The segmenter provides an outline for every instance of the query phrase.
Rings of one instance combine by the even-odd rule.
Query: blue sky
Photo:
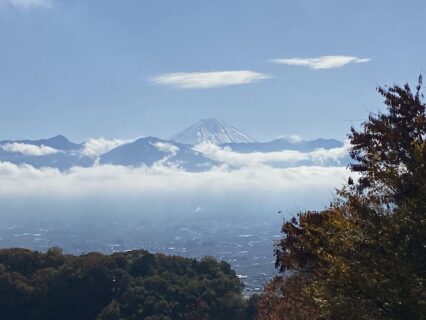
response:
[[[190,0],[0,0],[0,139],[48,137],[61,133],[76,141],[98,136],[128,138],[150,135],[166,138],[202,118],[215,117],[225,120],[258,140],[269,140],[282,135],[298,134],[305,138],[328,137],[343,139],[351,126],[366,118],[369,111],[382,110],[381,99],[375,91],[376,85],[412,82],[426,69],[426,44],[423,40],[426,29],[426,1],[406,1],[276,0]],[[339,58],[319,58],[325,56],[339,56]]]

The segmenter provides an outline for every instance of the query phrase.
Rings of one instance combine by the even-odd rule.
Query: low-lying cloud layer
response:
[[[351,63],[365,63],[371,60],[368,58],[360,58],[352,56],[323,56],[316,58],[298,58],[296,57],[292,58],[274,59],[270,61],[279,64],[291,65],[296,66],[304,66],[308,67],[312,69],[330,69],[339,68]]]
[[[27,165],[20,166],[5,162],[0,162],[0,197],[31,197],[41,201],[52,200],[56,198],[80,199],[101,198],[107,202],[113,199],[123,199],[122,208],[126,206],[125,198],[134,197],[151,201],[155,198],[166,202],[173,198],[180,199],[222,198],[227,201],[233,198],[238,202],[247,197],[256,197],[260,201],[274,197],[287,197],[287,201],[293,201],[297,202],[306,197],[306,201],[302,200],[301,204],[309,200],[316,193],[324,195],[324,201],[328,200],[333,189],[342,185],[350,174],[344,167],[330,167],[310,166],[282,169],[265,166],[257,166],[231,170],[226,166],[218,167],[206,172],[189,173],[177,168],[164,167],[160,163],[151,167],[130,167],[107,165],[100,165],[87,168],[76,167],[66,172],[51,168],[36,169]],[[293,195],[295,199],[288,199],[289,195]]]
[[[200,89],[215,88],[259,82],[260,81],[271,77],[268,75],[251,71],[243,70],[241,71],[225,71],[203,72],[179,73],[170,73],[157,76],[152,78],[151,81],[155,84],[185,89],[196,88]]]

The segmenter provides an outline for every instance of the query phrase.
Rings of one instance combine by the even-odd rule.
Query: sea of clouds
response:
[[[235,220],[248,219],[275,219],[278,211],[289,217],[300,211],[323,209],[335,196],[335,188],[340,188],[351,174],[345,167],[304,166],[289,168],[276,168],[258,163],[237,169],[226,166],[217,167],[205,172],[187,172],[177,167],[164,166],[161,162],[151,167],[131,167],[108,165],[97,165],[87,168],[75,167],[65,172],[52,168],[37,169],[28,165],[18,165],[2,162],[0,166],[0,214],[11,221],[32,221],[53,218],[61,222],[74,219],[80,223],[87,221],[100,221],[104,218],[113,217],[122,221],[136,219],[168,219],[183,220],[193,217],[201,217]]]

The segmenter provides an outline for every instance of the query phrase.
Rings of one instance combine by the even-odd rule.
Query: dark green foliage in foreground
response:
[[[142,250],[106,255],[91,253],[80,256],[64,255],[60,249],[53,248],[46,253],[34,252],[24,249],[10,249],[0,250],[0,319],[56,319],[67,320],[102,319],[106,320],[135,319],[249,319],[247,312],[257,312],[241,298],[242,284],[226,262],[218,262],[212,258],[205,258],[200,261],[174,256],[154,255]]]

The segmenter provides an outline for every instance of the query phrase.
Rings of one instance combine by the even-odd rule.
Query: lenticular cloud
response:
[[[323,56],[316,58],[291,58],[275,59],[271,60],[271,62],[288,65],[299,66],[304,66],[308,67],[312,69],[332,69],[339,68],[351,63],[365,63],[370,61],[370,58],[361,58],[350,56]]]
[[[215,88],[252,83],[270,78],[269,75],[247,70],[242,70],[240,71],[224,71],[202,72],[192,72],[170,73],[157,76],[151,78],[151,81],[159,85],[168,86],[185,89],[200,89]]]

